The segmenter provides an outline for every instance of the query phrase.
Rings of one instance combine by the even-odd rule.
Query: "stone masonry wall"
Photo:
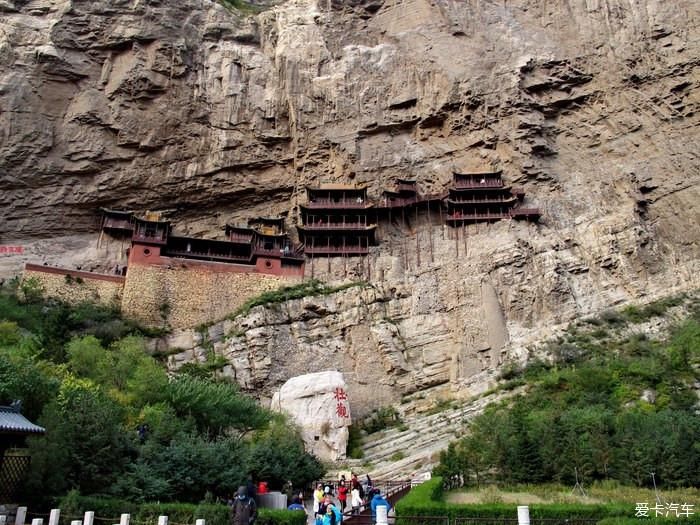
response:
[[[60,269],[51,267],[37,267],[28,264],[23,275],[23,280],[35,279],[42,288],[44,296],[55,298],[71,303],[94,302],[108,306],[118,307],[121,301],[124,284],[123,277]]]
[[[224,318],[250,298],[263,292],[273,290],[293,282],[288,278],[252,273],[238,273],[222,270],[219,265],[193,264],[188,261],[187,265],[151,266],[131,264],[128,269],[122,304],[122,311],[125,316],[150,326],[167,326],[173,328],[183,328],[192,327]]]

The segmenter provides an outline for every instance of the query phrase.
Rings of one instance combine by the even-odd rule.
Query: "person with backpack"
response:
[[[383,496],[382,498],[381,491],[377,488],[373,489],[374,494],[371,500],[371,505],[370,503],[371,510],[372,522],[376,524],[377,508],[381,506],[386,507],[387,516],[390,509],[391,511],[391,505]]]
[[[248,492],[246,486],[241,486],[238,490],[235,498],[231,507],[230,518],[231,525],[253,525],[257,516],[257,507],[253,498],[248,496]]]

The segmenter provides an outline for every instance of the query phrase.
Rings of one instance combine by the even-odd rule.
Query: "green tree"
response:
[[[129,465],[126,472],[113,488],[112,492],[119,497],[141,501],[152,500],[194,502],[200,501],[206,492],[225,495],[233,493],[238,486],[244,482],[247,471],[247,452],[245,444],[237,439],[223,436],[212,440],[200,435],[180,433],[164,446],[158,442],[149,440],[140,448],[138,460]]]
[[[228,429],[234,429],[240,432],[246,432],[263,427],[270,419],[269,412],[259,407],[254,400],[241,394],[236,386],[230,383],[222,382],[214,382],[190,376],[181,376],[173,379],[168,385],[166,394],[168,403],[172,406],[179,417],[192,418],[196,423],[199,431],[219,435]]]
[[[57,397],[47,405],[39,421],[48,430],[45,436],[29,439],[29,445],[32,461],[27,485],[30,494],[57,495],[76,489],[83,493],[88,494],[106,491],[125,468],[132,451],[128,438],[123,429],[123,411],[117,404],[103,393],[99,387],[90,381],[69,376],[61,384]]]
[[[0,347],[0,404],[6,405],[16,400],[22,401],[22,413],[31,420],[36,420],[45,406],[56,394],[60,381],[52,375],[53,371],[51,365],[31,357],[27,357],[15,350]]]
[[[286,481],[291,481],[294,486],[304,486],[323,475],[324,467],[316,457],[305,452],[302,439],[297,429],[289,424],[284,418],[277,417],[266,429],[257,433],[252,443],[249,469],[256,478],[266,480],[272,488],[281,489]]]

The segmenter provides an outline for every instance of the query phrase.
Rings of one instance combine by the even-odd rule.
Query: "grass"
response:
[[[553,504],[574,503],[585,504],[618,503],[656,502],[656,495],[653,489],[625,486],[613,481],[602,481],[584,486],[586,496],[573,491],[573,487],[553,483],[537,484],[526,484],[507,486],[490,485],[481,489],[467,488],[450,491],[445,494],[446,502],[468,504],[501,502],[516,504]],[[661,495],[666,501],[673,502],[695,504],[697,508],[700,503],[700,488],[682,488],[684,489],[662,490]]]
[[[403,451],[396,451],[390,458],[390,460],[395,462],[403,459],[407,456],[406,455]]]
[[[256,14],[264,11],[267,7],[252,4],[243,0],[219,0],[220,3],[225,7],[230,10],[235,10],[240,12],[244,14]]]
[[[441,399],[429,409],[424,413],[427,415],[432,415],[446,411],[455,408],[455,401],[450,399]]]
[[[243,315],[247,315],[251,309],[257,306],[269,306],[275,304],[279,304],[290,300],[299,299],[310,296],[325,296],[354,287],[363,287],[368,285],[363,281],[352,282],[337,286],[329,286],[317,280],[313,279],[293,286],[282,287],[276,290],[265,292],[248,300],[228,317],[231,320]]]

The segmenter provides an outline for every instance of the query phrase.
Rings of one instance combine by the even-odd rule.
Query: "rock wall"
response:
[[[32,280],[39,286],[44,296],[55,298],[71,303],[92,302],[119,309],[124,285],[124,278],[118,276],[93,274],[86,272],[67,270],[57,268],[29,265],[25,270],[22,277],[23,281]]]
[[[159,210],[184,234],[220,237],[222,225],[259,214],[287,213],[293,225],[306,185],[326,181],[366,183],[373,198],[400,177],[414,177],[423,193],[442,191],[453,170],[503,169],[506,181],[525,187],[528,202],[544,209],[539,226],[508,222],[450,230],[425,212],[380,226],[381,245],[366,260],[314,260],[313,275],[333,280],[368,278],[373,287],[326,298],[295,302],[241,319],[240,336],[216,344],[232,362],[228,372],[262,395],[310,367],[336,365],[358,386],[359,404],[395,401],[401,392],[446,380],[466,390],[507,355],[546,335],[568,320],[618,304],[697,286],[700,262],[700,177],[696,147],[700,140],[700,4],[694,0],[590,0],[586,2],[535,0],[290,0],[249,19],[209,1],[5,0],[0,3],[0,168],[3,241],[18,241],[28,254],[40,253],[57,238],[62,239],[49,256],[100,268],[99,252],[75,250],[97,226],[93,219],[99,206]],[[20,257],[0,267],[7,276],[19,267]],[[159,303],[155,294],[147,310],[157,320]],[[197,302],[198,313],[219,307]]]
[[[222,319],[231,314],[247,300],[263,292],[276,289],[283,285],[290,285],[290,279],[268,275],[248,273],[235,273],[225,268],[225,265],[188,262],[186,263],[174,263],[168,266],[130,264],[125,283],[122,304],[122,314],[149,326],[159,326],[173,328],[188,328]]]

